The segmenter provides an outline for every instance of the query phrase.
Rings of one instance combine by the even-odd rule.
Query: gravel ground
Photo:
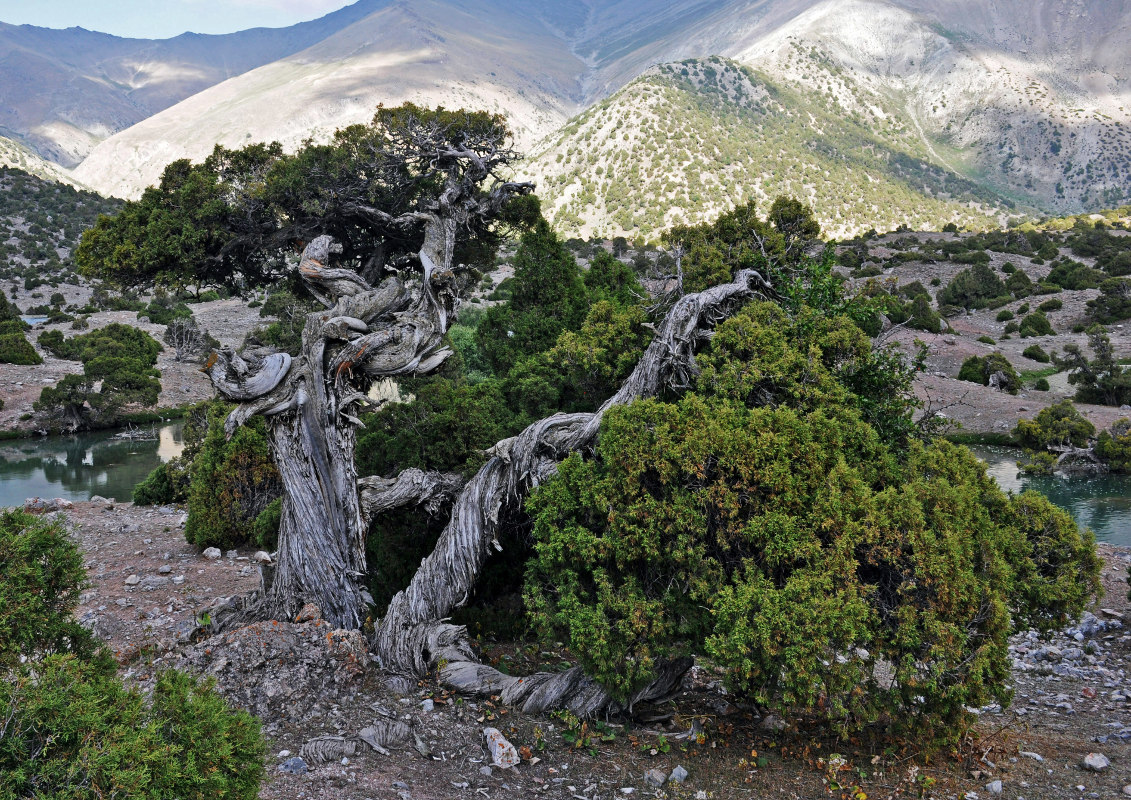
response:
[[[1012,639],[1014,706],[984,709],[974,735],[958,755],[916,764],[904,750],[828,738],[808,728],[803,720],[780,721],[726,695],[714,674],[696,667],[673,702],[639,708],[635,720],[613,719],[591,748],[574,748],[563,738],[564,722],[559,717],[525,715],[485,698],[453,697],[430,680],[412,681],[382,672],[366,652],[365,640],[356,633],[333,631],[311,611],[300,622],[268,621],[195,642],[190,635],[201,612],[257,585],[257,572],[246,550],[210,561],[184,542],[181,509],[81,502],[65,511],[85,552],[91,582],[77,614],[116,651],[127,679],[146,686],[161,667],[178,666],[214,676],[229,701],[260,716],[269,739],[268,776],[260,795],[268,800],[458,798],[720,798],[840,798],[825,782],[834,751],[845,757],[840,779],[853,778],[869,798],[915,797],[925,777],[935,782],[922,797],[968,799],[1000,796],[1010,798],[1117,798],[1131,779],[1131,685],[1126,670],[1131,650],[1126,578],[1131,550],[1102,545],[1105,596],[1080,623],[1045,640],[1024,631]],[[534,643],[483,642],[483,659],[524,668],[563,657]],[[504,769],[493,764],[483,729],[494,727],[520,751],[520,764]],[[1103,772],[1091,772],[1081,765],[1093,751],[1111,762]],[[361,738],[376,731],[388,754],[377,752]],[[688,772],[684,784],[667,780],[677,766]]]

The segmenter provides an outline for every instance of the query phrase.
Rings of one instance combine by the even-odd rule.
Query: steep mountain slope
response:
[[[844,144],[871,134],[871,143],[982,185],[989,205],[961,213],[984,216],[1002,197],[1045,212],[1071,212],[1116,205],[1131,197],[1131,5],[1113,0],[573,0],[365,0],[340,12],[353,15],[311,46],[214,85],[98,144],[74,174],[83,183],[120,196],[136,196],[175,157],[203,158],[217,141],[229,146],[275,138],[289,145],[371,117],[373,106],[406,100],[488,108],[509,114],[521,146],[537,151],[546,179],[564,180],[567,174],[544,158],[570,149],[569,131],[596,129],[591,116],[556,133],[569,119],[624,87],[656,64],[717,55],[734,59],[768,78],[779,91],[776,109],[786,117],[774,122],[788,163],[796,165],[810,144],[797,120],[809,113],[821,119],[825,137]],[[696,134],[709,143],[721,135],[748,142],[761,158],[773,158],[754,144],[766,131],[716,119],[718,130],[700,127]],[[591,229],[608,210],[602,200],[590,212],[566,207],[563,193],[553,195],[554,206],[577,218],[571,224]],[[922,189],[909,190],[956,208],[933,183]],[[717,198],[685,207],[692,215],[723,201]],[[879,151],[865,150],[853,157],[866,162]],[[587,175],[596,192],[608,181]],[[657,138],[649,145],[661,153],[667,144]],[[747,164],[749,176],[766,168]]]
[[[68,167],[79,163],[99,141],[221,81],[305,49],[385,4],[387,0],[365,0],[317,20],[279,29],[259,28],[221,36],[186,34],[167,40],[126,39],[77,28],[62,30],[0,23],[0,133],[21,141],[42,156]]]
[[[74,173],[78,179],[106,193],[129,197],[156,180],[165,164],[177,157],[203,158],[217,142],[231,147],[274,138],[291,147],[308,137],[325,135],[344,125],[370,120],[377,104],[394,105],[409,99],[422,103],[481,108],[507,113],[520,141],[527,145],[553,131],[578,110],[581,94],[578,79],[585,65],[570,52],[560,34],[517,0],[509,4],[490,0],[392,2],[303,51],[214,86],[102,142]]]
[[[937,160],[979,182],[1047,210],[1066,212],[1116,205],[1131,197],[1131,91],[1131,48],[1114,44],[1131,38],[1131,7],[1105,0],[973,2],[969,0],[827,0],[812,7],[734,56],[804,90],[832,95],[846,113],[867,113],[874,106],[918,132]]]
[[[1010,202],[932,163],[932,156],[914,129],[892,122],[878,126],[872,114],[843,116],[841,106],[824,94],[798,92],[747,67],[718,57],[660,66],[576,118],[533,157],[526,171],[540,183],[539,190],[548,214],[564,232],[588,235],[652,238],[670,225],[701,222],[752,198],[765,207],[779,194],[794,195],[813,206],[827,234],[843,236],[874,227],[888,231],[904,224],[914,228],[938,226],[950,220],[960,225],[984,226],[1008,215]]]
[[[76,185],[76,183],[67,171],[54,163],[43,159],[19,142],[0,135],[0,166],[17,168],[43,179],[67,184]]]

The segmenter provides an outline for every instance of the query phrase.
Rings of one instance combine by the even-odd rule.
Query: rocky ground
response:
[[[430,680],[412,681],[383,673],[371,659],[360,634],[332,630],[309,608],[295,621],[269,621],[196,642],[191,635],[200,616],[227,597],[258,585],[253,552],[239,551],[209,559],[184,542],[181,510],[91,501],[64,510],[84,550],[91,583],[77,614],[117,652],[126,676],[144,687],[161,668],[177,666],[213,676],[229,701],[260,716],[269,740],[268,775],[260,795],[264,800],[486,798],[804,798],[843,797],[856,785],[869,798],[1114,798],[1131,795],[1131,731],[1131,632],[1126,579],[1131,550],[1103,546],[1105,596],[1080,623],[1049,638],[1026,632],[1013,638],[1015,701],[1010,709],[985,708],[975,732],[958,756],[916,761],[908,747],[861,741],[835,741],[812,732],[802,720],[779,720],[727,696],[712,672],[696,667],[673,702],[638,709],[635,720],[613,719],[582,731],[587,744],[576,747],[577,724],[560,716],[526,716],[486,698],[453,697]],[[569,654],[532,642],[497,642],[483,641],[483,658],[522,671],[557,662]],[[517,766],[503,768],[494,763],[484,731],[493,727],[516,748]],[[847,789],[830,789],[829,776]],[[1089,757],[1101,772],[1083,766]]]
[[[81,362],[59,359],[37,346],[44,364],[27,366],[4,364],[0,373],[0,430],[21,430],[29,434],[37,428],[32,406],[44,386],[53,386],[67,374],[82,374],[83,368]],[[158,402],[158,409],[172,409],[213,397],[214,392],[208,379],[200,370],[200,364],[192,361],[177,361],[172,347],[166,347],[158,357],[157,368],[161,374],[161,392]],[[191,306],[197,321],[223,345],[237,347],[242,343],[247,331],[261,322],[256,310],[248,308],[246,302],[239,300],[219,300]],[[117,322],[140,328],[160,342],[167,326],[153,324],[144,319],[139,322],[137,313],[130,311],[108,311],[90,315],[88,330],[75,331],[69,323],[35,325],[27,334],[33,345],[44,331],[58,328],[67,338]],[[60,290],[79,291],[76,287],[61,285]]]

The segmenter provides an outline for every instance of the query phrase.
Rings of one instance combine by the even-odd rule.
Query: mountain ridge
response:
[[[873,125],[881,138],[917,137],[914,156],[981,186],[999,203],[1018,203],[1046,213],[1066,213],[1117,205],[1131,198],[1131,49],[1131,10],[1115,0],[676,0],[660,4],[638,0],[415,0],[361,0],[326,25],[326,35],[306,47],[219,81],[100,141],[88,140],[89,154],[72,174],[76,180],[116,196],[134,196],[176,157],[204,158],[216,141],[230,147],[273,138],[292,148],[308,136],[323,137],[342,125],[368,121],[377,103],[414,102],[483,108],[508,114],[522,148],[537,154],[551,148],[573,121],[659,65],[719,55],[772,77],[775,85],[793,90],[800,104],[832,102],[842,117],[828,116],[825,126],[842,125],[847,140],[861,124]],[[562,177],[550,168],[543,177]]]

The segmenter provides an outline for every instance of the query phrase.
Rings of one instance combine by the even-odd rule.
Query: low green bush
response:
[[[1061,300],[1057,298],[1053,298],[1045,301],[1038,305],[1038,311],[1047,313],[1048,312],[1059,310],[1064,306]]]
[[[144,506],[171,504],[176,501],[176,487],[170,476],[168,464],[161,464],[149,473],[147,477],[135,486],[132,495],[132,499],[135,505]]]
[[[109,652],[72,616],[85,582],[82,554],[60,521],[13,510],[0,511],[0,610],[0,709],[4,709],[0,731],[0,800],[46,799],[89,800],[116,797],[144,800],[209,800],[220,797],[241,800],[256,798],[264,773],[265,746],[258,721],[245,712],[230,710],[209,682],[201,683],[185,673],[170,671],[159,674],[150,698],[123,686]]]
[[[1056,335],[1047,317],[1042,313],[1038,311],[1026,315],[1022,320],[1019,327],[1019,333],[1022,338],[1052,335]]]
[[[1038,345],[1034,344],[1027,347],[1023,352],[1023,356],[1032,360],[1042,363],[1049,363],[1051,360],[1050,356]]]
[[[37,365],[43,363],[43,359],[28,340],[23,333],[13,332],[0,334],[0,363],[19,365]]]
[[[996,317],[996,321],[1001,322],[1007,322],[1014,319],[1014,313],[1007,309],[1004,309],[998,313]]]
[[[1037,391],[1044,391],[1046,392],[1050,390],[1050,385],[1047,378],[1037,378],[1033,383],[1032,388]]]
[[[255,519],[253,525],[253,535],[255,543],[261,548],[268,551],[274,551],[277,546],[278,536],[281,523],[283,498],[273,499]]]
[[[229,441],[225,435],[224,420],[229,409],[222,403],[215,403],[208,412],[209,420],[207,431],[192,463],[185,536],[189,542],[201,548],[213,546],[226,549],[250,543],[255,535],[253,528],[256,519],[282,492],[281,480],[270,454],[263,417],[255,417],[239,428]]]
[[[996,344],[995,340],[991,337],[987,335],[984,335],[977,337],[976,341],[986,344],[991,345],[991,346]]]

